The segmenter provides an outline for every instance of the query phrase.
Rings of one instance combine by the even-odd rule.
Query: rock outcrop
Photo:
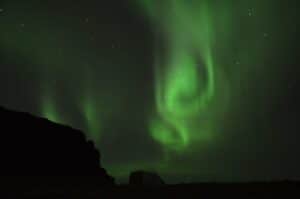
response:
[[[113,178],[106,173],[105,169],[101,168],[100,159],[100,154],[96,149],[92,141],[88,141],[83,133],[70,127],[65,126],[54,123],[46,119],[35,117],[29,114],[20,112],[10,111],[0,107],[0,176],[66,176],[86,176],[95,177],[100,184],[113,184]]]
[[[130,185],[139,186],[161,186],[165,184],[161,177],[157,174],[152,172],[142,171],[134,171],[136,172],[132,172],[129,177],[129,183]]]

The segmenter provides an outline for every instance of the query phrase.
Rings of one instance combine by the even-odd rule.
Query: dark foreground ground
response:
[[[141,187],[125,185],[111,187],[98,187],[98,185],[89,183],[87,182],[85,185],[81,184],[55,185],[50,183],[46,185],[27,186],[21,187],[19,185],[15,187],[5,188],[4,192],[4,197],[0,198],[36,198],[59,199],[57,198],[67,199],[71,198],[78,199],[121,198],[198,198],[246,198],[300,198],[300,182],[283,182],[261,183],[240,183],[228,184],[208,183],[190,184],[168,185],[157,187]]]

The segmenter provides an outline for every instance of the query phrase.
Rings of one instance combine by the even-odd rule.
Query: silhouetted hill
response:
[[[163,180],[157,173],[145,171],[139,170],[137,171],[131,172],[129,178],[129,184],[135,186],[161,186],[165,184]]]
[[[0,194],[4,190],[5,197],[0,198],[111,198],[213,198],[225,197],[236,198],[259,198],[263,197],[270,198],[297,198],[300,196],[299,191],[300,183],[287,181],[279,182],[251,183],[222,183],[224,184],[212,183],[184,184],[172,185],[151,186],[154,179],[159,179],[158,175],[142,172],[132,173],[133,185],[138,184],[143,186],[121,185],[123,186],[109,186],[104,188],[98,185],[113,185],[113,178],[106,174],[105,169],[101,168],[100,159],[100,154],[95,148],[92,142],[88,141],[82,132],[63,125],[56,124],[45,119],[36,117],[26,113],[10,111],[0,107]],[[143,178],[149,176],[150,183],[140,183],[141,177]]]
[[[80,189],[76,187],[55,189],[51,188],[33,190],[20,192],[16,194],[11,193],[10,196],[15,196],[12,198],[50,198],[79,199],[87,198],[91,199],[108,198],[135,198],[142,199],[177,198],[183,198],[187,199],[192,198],[236,198],[240,199],[255,198],[280,198],[284,199],[291,198],[299,198],[299,183],[295,182],[267,182],[263,183],[210,183],[188,184],[169,185],[157,186],[132,186],[126,185],[110,187],[103,189],[96,187],[84,187]]]
[[[100,154],[95,148],[93,142],[87,140],[85,136],[81,131],[65,126],[51,122],[46,119],[35,117],[27,113],[11,111],[0,107],[0,167],[0,176],[11,176],[94,176],[97,180],[103,184],[111,184],[113,180],[100,165]]]

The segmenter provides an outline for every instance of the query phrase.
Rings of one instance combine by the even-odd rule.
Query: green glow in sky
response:
[[[287,81],[291,74],[300,74],[290,66],[299,66],[293,62],[293,54],[296,50],[294,36],[298,36],[296,20],[299,12],[292,1],[270,0],[237,1],[231,0],[166,0],[106,1],[79,0],[71,6],[69,1],[40,1],[4,0],[0,5],[0,85],[2,92],[0,98],[0,106],[27,112],[82,130],[88,138],[94,141],[101,154],[103,166],[116,177],[128,175],[130,171],[137,169],[155,170],[163,176],[174,176],[181,180],[188,176],[193,176],[197,181],[204,179],[212,180],[237,178],[245,179],[255,173],[257,177],[265,176],[265,172],[257,172],[261,167],[268,168],[270,164],[279,165],[276,151],[284,145],[280,142],[291,135],[279,133],[281,122],[272,121],[273,115],[289,115],[279,112],[282,96],[293,84]],[[285,133],[288,125],[281,125]],[[278,135],[272,136],[276,130]]]
[[[148,14],[155,25],[163,32],[166,43],[165,57],[159,50],[156,54],[155,75],[155,85],[156,105],[157,117],[150,122],[150,131],[154,139],[166,147],[178,150],[186,148],[196,138],[203,139],[213,133],[204,125],[197,127],[192,127],[191,121],[204,115],[205,116],[213,100],[216,96],[216,83],[219,83],[216,76],[215,71],[221,72],[222,68],[216,65],[214,60],[213,49],[215,39],[215,35],[212,5],[207,1],[175,1],[169,0],[162,3],[155,1],[142,1],[142,5],[148,12]],[[220,89],[225,90],[227,85],[222,82]],[[227,19],[223,18],[224,22]],[[194,122],[199,123],[199,120]]]
[[[60,117],[58,111],[57,113],[57,108],[53,100],[49,97],[44,97],[44,98],[41,103],[42,108],[43,116],[49,120],[55,122],[59,122],[63,120]]]
[[[100,127],[101,116],[99,113],[99,106],[97,109],[97,104],[95,103],[94,98],[86,98],[86,100],[82,103],[83,107],[82,109],[83,111],[84,118],[85,118],[88,129],[88,131],[91,135],[91,139],[92,138],[94,142],[98,143],[101,135],[101,125]]]

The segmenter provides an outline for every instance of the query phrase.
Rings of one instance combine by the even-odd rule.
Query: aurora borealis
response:
[[[213,55],[214,32],[213,13],[208,1],[192,1],[188,3],[181,1],[165,1],[162,3],[155,1],[140,1],[144,3],[146,10],[150,10],[150,16],[153,16],[155,23],[161,26],[162,31],[165,32],[166,47],[165,58],[162,58],[161,52],[157,52],[156,58],[155,75],[155,90],[157,111],[160,117],[152,122],[150,130],[153,137],[167,147],[174,148],[180,150],[189,145],[191,141],[202,140],[206,136],[212,133],[212,124],[202,123],[201,117],[207,117],[207,112],[214,111],[210,106],[215,97],[217,97],[216,90],[217,75],[222,69],[217,67]],[[223,91],[228,88],[224,83],[221,88]],[[223,94],[222,98],[225,102],[227,97]],[[154,7],[160,5],[160,10]]]
[[[261,0],[248,1],[174,0],[97,1],[93,0],[79,1],[62,0],[58,1],[39,1],[5,0],[0,3],[0,105],[13,109],[24,111],[83,130],[97,145],[102,155],[102,162],[111,174],[122,180],[133,169],[144,169],[155,170],[170,182],[195,181],[225,181],[300,177],[299,164],[297,157],[299,134],[298,120],[299,108],[299,91],[297,50],[298,36],[297,1]]]

